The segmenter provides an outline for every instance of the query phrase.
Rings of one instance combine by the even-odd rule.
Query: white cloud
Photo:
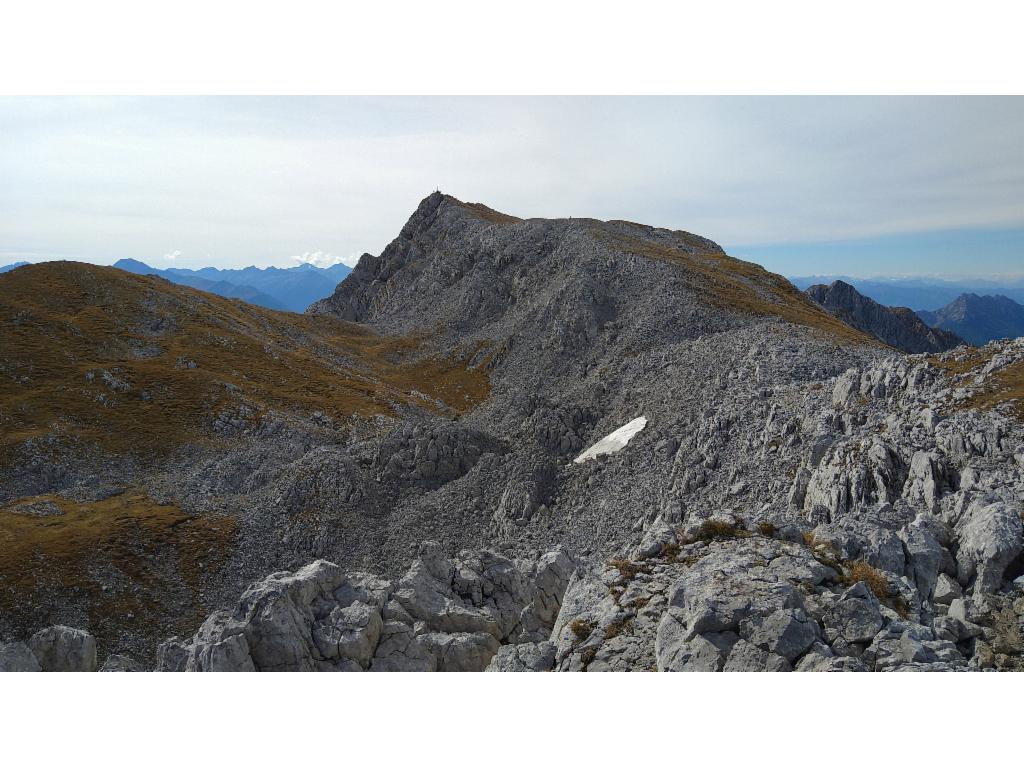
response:
[[[175,250],[166,253],[162,256],[166,260],[173,261],[183,254],[180,250],[175,249]]]
[[[298,256],[293,256],[292,259],[302,264],[309,264],[321,268],[326,268],[341,263],[348,265],[353,267],[358,259],[358,255],[340,256],[335,256],[328,252],[318,250],[316,251],[308,251]]]

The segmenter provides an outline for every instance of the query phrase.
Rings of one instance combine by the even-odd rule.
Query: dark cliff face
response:
[[[901,307],[886,307],[861,294],[852,286],[842,281],[836,281],[829,285],[815,285],[807,289],[806,294],[814,301],[836,317],[900,350],[911,353],[939,352],[951,349],[964,343],[963,339],[949,331],[930,327],[909,309]]]
[[[925,322],[934,327],[956,333],[971,343],[980,346],[994,339],[1015,338],[1024,335],[1024,306],[1005,296],[981,296],[971,293],[965,293],[949,304],[937,311],[921,311],[917,313]]]

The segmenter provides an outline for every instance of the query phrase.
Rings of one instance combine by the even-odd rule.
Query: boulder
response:
[[[36,672],[41,671],[40,665],[27,644],[20,642],[0,643],[0,672]]]
[[[1002,501],[987,501],[980,499],[971,504],[956,528],[959,544],[956,556],[958,579],[962,584],[969,584],[973,579],[975,592],[990,593],[1000,589],[1007,566],[1021,553],[1023,533],[1020,508]]]
[[[146,671],[142,665],[129,657],[123,655],[113,654],[108,656],[99,670],[101,672],[142,672]]]
[[[665,521],[660,514],[647,528],[640,543],[633,552],[634,559],[645,559],[658,556],[669,546],[677,543],[675,532]]]
[[[92,672],[97,670],[96,642],[94,637],[86,631],[65,626],[59,625],[46,628],[35,633],[27,643],[43,672]]]
[[[801,609],[783,609],[774,612],[755,622],[755,627],[748,635],[749,642],[763,650],[781,657],[791,663],[808,649],[819,637],[818,625]]]
[[[386,621],[382,627],[380,640],[370,667],[370,671],[379,672],[395,671],[406,672],[437,671],[437,661],[426,644],[415,634],[413,627],[400,621]]]
[[[554,666],[556,649],[553,643],[545,641],[538,643],[527,643],[503,646],[494,656],[488,666],[486,672],[538,672],[551,670]]]
[[[725,672],[754,672],[793,671],[790,663],[784,658],[776,654],[768,652],[745,640],[740,639],[733,647],[722,669]]]
[[[439,633],[426,633],[419,638],[427,650],[435,659],[437,671],[452,671],[456,672],[469,671],[484,671],[500,646],[499,641],[489,632],[458,632],[449,634]]]
[[[926,601],[931,598],[938,578],[940,569],[948,554],[930,528],[934,521],[930,516],[921,514],[913,522],[902,530],[900,534],[907,557],[905,574],[915,585],[922,600]]]
[[[957,581],[947,574],[941,573],[937,578],[933,594],[933,602],[938,605],[949,605],[954,599],[962,597],[962,589]]]
[[[826,639],[831,644],[841,641],[847,644],[870,642],[883,627],[884,623],[877,599],[863,582],[858,582],[843,593],[839,600],[826,611],[823,618]]]

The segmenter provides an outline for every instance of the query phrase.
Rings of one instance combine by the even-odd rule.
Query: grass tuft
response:
[[[576,618],[571,622],[570,627],[571,630],[576,637],[581,640],[585,639],[590,636],[594,629],[594,626],[593,622],[580,618]]]
[[[702,522],[697,531],[688,538],[686,543],[693,543],[699,541],[708,542],[725,539],[736,538],[747,538],[752,535],[739,523],[732,523],[721,520],[707,520]]]
[[[604,634],[604,639],[608,640],[630,630],[632,626],[632,619],[622,619],[611,623],[606,628]]]
[[[845,567],[845,581],[851,585],[863,581],[871,590],[878,599],[884,601],[889,599],[891,595],[888,579],[883,572],[875,568],[863,560],[855,560],[847,563]]]
[[[610,560],[608,564],[617,569],[622,577],[628,580],[634,579],[638,573],[650,573],[651,569],[649,565],[635,562],[622,558]]]

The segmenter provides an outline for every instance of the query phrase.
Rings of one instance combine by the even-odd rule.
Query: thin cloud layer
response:
[[[854,241],[978,229],[1024,229],[1024,100],[1017,98],[824,98],[262,99],[252,98],[36,99],[0,98],[0,241],[8,252],[60,255],[105,263],[124,257],[159,258],[168,251],[158,243],[176,242],[181,266],[284,265],[305,259],[353,261],[329,254],[380,253],[420,200],[435,188],[518,215],[623,218],[701,233],[737,252],[755,253],[784,244]],[[927,266],[912,259],[892,271],[919,271]],[[987,271],[1014,268],[1000,254]],[[942,263],[928,271],[949,272]]]
[[[329,252],[319,251],[309,251],[297,256],[293,256],[292,259],[300,264],[309,264],[321,268],[325,268],[339,264],[345,264],[353,267],[358,260],[358,256],[350,256],[346,257],[333,255]]]

